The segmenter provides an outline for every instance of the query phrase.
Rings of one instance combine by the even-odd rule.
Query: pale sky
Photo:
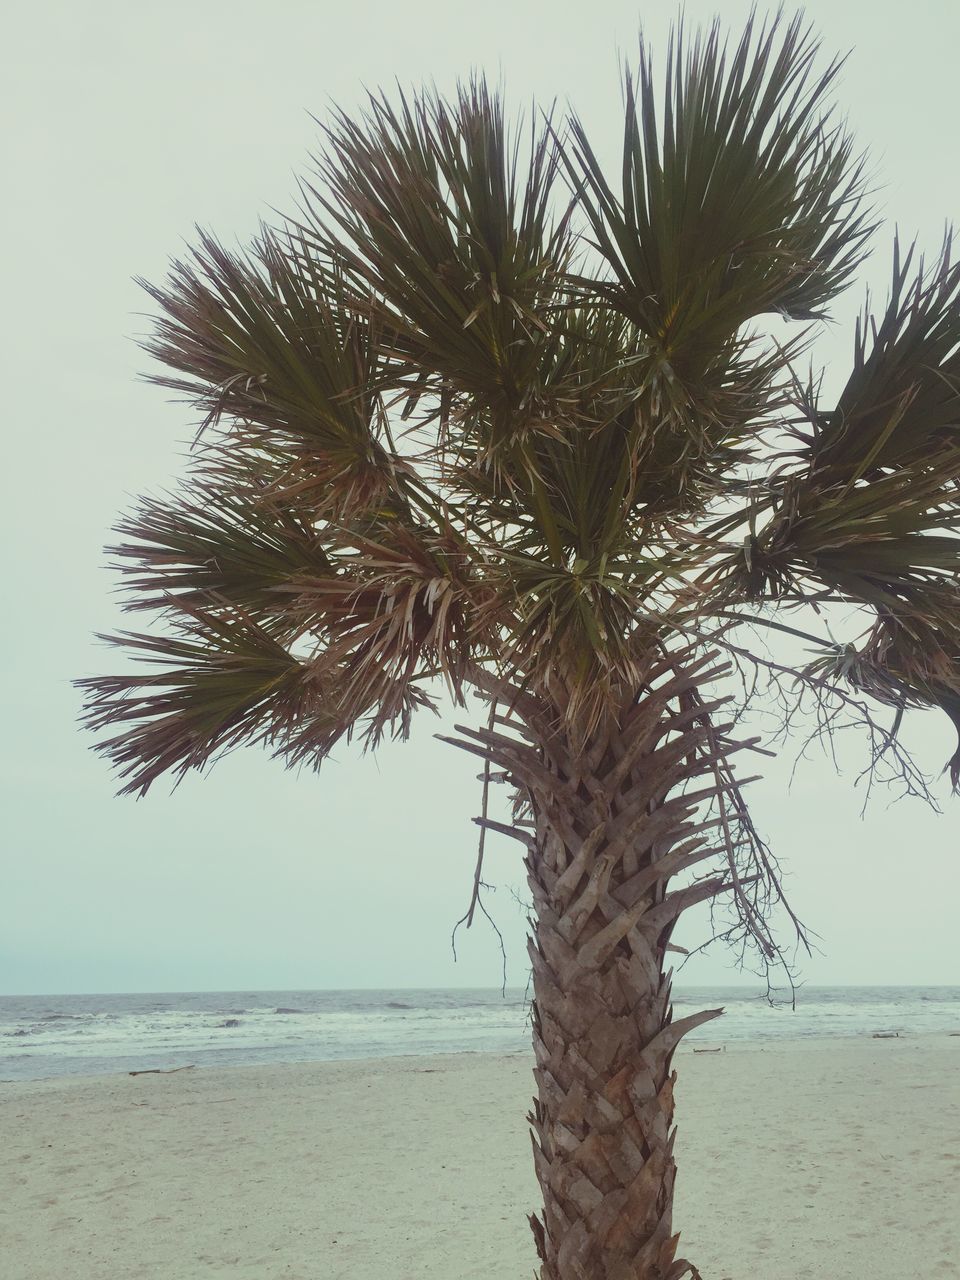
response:
[[[114,798],[113,778],[74,725],[79,703],[70,678],[108,669],[113,658],[90,638],[120,621],[101,549],[118,514],[139,493],[169,484],[192,426],[189,412],[136,379],[147,363],[132,339],[147,329],[134,275],[157,281],[200,224],[227,241],[248,237],[273,206],[287,211],[328,102],[357,105],[365,87],[433,81],[445,91],[477,67],[502,80],[514,104],[571,100],[611,156],[621,128],[619,54],[633,55],[639,18],[660,50],[675,7],[596,0],[582,4],[489,0],[470,6],[427,0],[349,5],[289,0],[166,0],[165,4],[71,2],[18,5],[5,18],[3,202],[3,354],[6,430],[4,692],[0,877],[0,993],[498,985],[501,971],[496,939],[482,923],[460,938],[460,962],[453,964],[448,936],[470,893],[479,799],[475,760],[432,739],[439,723],[423,717],[411,742],[366,758],[344,746],[319,774],[293,775],[257,752],[238,753],[173,793],[162,783],[143,802]],[[788,791],[789,761],[777,761],[752,789],[757,817],[786,868],[795,905],[821,939],[822,953],[802,967],[810,983],[960,983],[958,818],[960,802],[943,793],[944,816],[879,795],[862,821],[851,753],[844,777],[822,758],[806,764]],[[837,96],[877,175],[884,226],[863,279],[884,292],[893,224],[934,252],[946,220],[960,218],[960,169],[956,161],[956,50],[960,44],[960,7],[950,3],[817,0],[806,6],[829,54],[853,50]],[[486,877],[503,887],[489,900],[506,940],[510,983],[526,983],[523,915],[507,887],[520,884],[519,844],[493,839]],[[821,347],[838,377],[852,347],[848,323],[863,297],[851,289]],[[911,739],[930,770],[949,755],[949,728],[932,714],[911,724]],[[719,948],[687,967],[685,981],[716,984],[739,981],[728,954]],[[722,16],[735,27],[750,10],[744,0],[723,0]],[[712,15],[719,5],[686,0],[690,23]],[[698,943],[694,920],[682,940]]]

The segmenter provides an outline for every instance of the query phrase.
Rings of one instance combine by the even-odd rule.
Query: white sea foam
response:
[[[529,1045],[529,1002],[524,990],[445,990],[242,992],[0,997],[0,1081],[70,1074],[92,1074],[187,1065],[233,1065],[473,1051],[526,1052]],[[703,1008],[724,1006],[725,1016],[694,1033],[691,1038],[736,1044],[895,1032],[906,1035],[960,1031],[960,988],[802,988],[795,1008],[770,1006],[760,993],[743,988],[676,988],[675,1017]]]

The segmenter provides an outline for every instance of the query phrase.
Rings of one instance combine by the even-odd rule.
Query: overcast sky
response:
[[[169,483],[192,425],[185,411],[136,379],[146,363],[134,344],[147,306],[132,277],[159,279],[200,223],[226,240],[247,238],[271,207],[291,209],[294,184],[331,100],[350,108],[368,87],[433,80],[444,90],[477,67],[501,76],[514,103],[570,99],[613,152],[621,125],[618,57],[635,52],[638,6],[607,0],[573,4],[488,0],[473,6],[429,0],[353,4],[200,0],[146,2],[18,5],[5,18],[5,94],[3,354],[6,429],[4,695],[0,992],[496,985],[500,962],[495,937],[480,925],[461,939],[460,962],[453,964],[448,935],[470,892],[479,792],[474,761],[432,739],[438,723],[422,719],[413,740],[368,759],[344,747],[319,776],[291,774],[258,753],[239,753],[172,794],[162,784],[144,801],[114,798],[110,774],[74,725],[79,702],[70,678],[105,669],[111,659],[90,637],[118,623],[101,549],[117,514],[137,494]],[[753,789],[757,815],[786,866],[795,904],[820,937],[821,954],[803,967],[810,983],[960,983],[958,801],[944,795],[945,817],[879,795],[862,821],[852,753],[843,777],[821,758],[808,763],[788,791],[788,761],[777,761]],[[806,6],[830,53],[852,50],[838,95],[878,177],[885,227],[865,279],[884,290],[893,224],[934,250],[946,220],[960,215],[955,79],[960,9],[948,3],[818,2]],[[493,841],[487,875],[502,886],[490,901],[506,940],[510,982],[526,982],[523,914],[507,888],[521,879],[514,842]],[[950,753],[947,728],[930,716],[911,726],[912,740],[931,771]],[[859,287],[844,302],[822,349],[838,368],[850,357],[849,320],[863,296]],[[684,979],[702,983],[738,981],[725,951],[719,949],[688,967]],[[673,6],[657,3],[638,9],[655,47],[663,48]],[[739,0],[723,0],[723,17],[737,25],[750,8]],[[688,20],[710,16],[717,6],[688,0]]]

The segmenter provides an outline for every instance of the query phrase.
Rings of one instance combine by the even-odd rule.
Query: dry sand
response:
[[[472,1055],[189,1071],[172,1074],[68,1079],[0,1085],[0,1275],[5,1280],[192,1280],[215,1276],[259,1280],[530,1280],[536,1263],[524,1212],[538,1202],[524,1117],[532,1090],[529,1058]],[[699,1264],[706,1280],[935,1280],[960,1274],[960,1038],[843,1041],[678,1056],[679,1177],[676,1220],[684,1254]]]

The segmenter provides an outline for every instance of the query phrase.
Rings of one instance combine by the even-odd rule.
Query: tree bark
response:
[[[534,1041],[538,1092],[531,1115],[536,1168],[544,1199],[543,1218],[530,1217],[545,1280],[674,1280],[696,1269],[676,1255],[678,1239],[671,1226],[675,1167],[673,1153],[674,1073],[671,1069],[672,1052],[685,1032],[720,1013],[714,1009],[677,1021],[671,1021],[670,976],[663,968],[664,946],[642,918],[616,943],[583,957],[590,944],[570,944],[570,914],[557,911],[546,886],[543,863],[531,857],[531,879],[538,902],[531,952],[534,970]]]
[[[535,1163],[544,1201],[542,1215],[530,1218],[541,1263],[540,1280],[677,1280],[699,1272],[677,1253],[679,1237],[673,1230],[675,1049],[685,1033],[722,1013],[720,1008],[673,1020],[667,955],[676,921],[686,908],[738,886],[732,853],[728,807],[722,796],[732,784],[728,757],[737,747],[711,718],[720,703],[705,704],[697,689],[719,674],[709,653],[692,662],[689,653],[652,658],[639,691],[628,691],[617,714],[585,738],[558,727],[565,723],[562,697],[554,705],[477,671],[473,681],[489,701],[509,709],[506,715],[493,715],[486,731],[457,726],[463,738],[448,740],[496,765],[514,786],[528,821],[512,828],[481,818],[480,824],[522,839],[534,908],[531,943],[536,1094],[530,1116]],[[716,857],[724,871],[685,876],[682,887],[669,889],[670,880]]]
[[[714,794],[720,774],[711,758],[716,738],[695,692],[695,672],[668,670],[666,682],[631,699],[616,723],[576,746],[541,731],[540,769],[529,773],[527,790],[535,824],[526,864],[535,910],[530,948],[535,999],[533,1013],[537,1092],[530,1118],[536,1169],[544,1199],[543,1216],[530,1218],[541,1262],[541,1280],[675,1280],[698,1271],[677,1253],[678,1237],[671,1226],[674,1182],[674,1050],[684,1033],[723,1012],[715,1009],[673,1021],[670,973],[665,961],[676,919],[685,907],[723,890],[723,876],[701,879],[670,893],[669,878],[716,854],[715,824],[701,822],[703,800]],[[705,773],[712,781],[706,788],[690,782]]]

